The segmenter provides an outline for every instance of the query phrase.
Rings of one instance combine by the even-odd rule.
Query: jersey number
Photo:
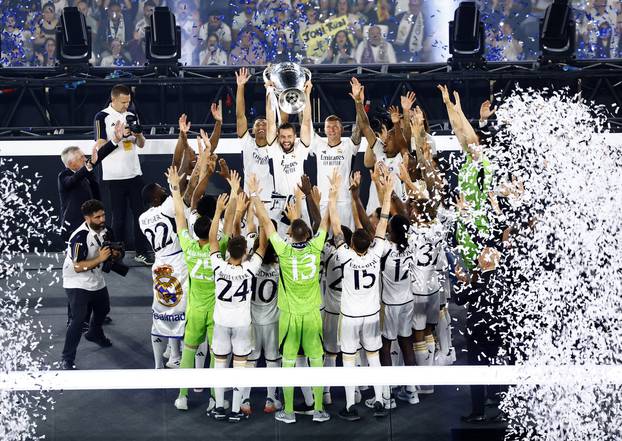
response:
[[[303,272],[301,268],[299,273],[298,262],[296,257],[292,257],[292,267],[293,279],[294,281],[303,280],[309,280],[314,278],[317,270],[316,259],[316,255],[307,255],[303,257],[301,264],[302,268],[307,268],[309,269],[308,273]]]
[[[144,232],[154,251],[157,252],[164,248],[173,242],[172,238],[169,235],[169,228],[165,223],[161,222],[155,225],[153,230],[146,228]],[[156,234],[159,228],[162,229],[162,239],[159,246],[156,243]]]
[[[341,284],[343,279],[343,271],[344,267],[345,266],[341,265],[337,267],[335,267],[333,271],[339,269],[341,275],[332,282],[329,286],[330,289],[339,292],[343,291],[342,290]]]
[[[274,280],[270,279],[264,279],[261,283],[257,283],[257,279],[253,279],[253,287],[252,300],[255,301],[257,297],[263,302],[267,304],[271,302],[274,298],[276,294],[277,288],[277,284]],[[271,284],[271,287],[266,286]]]
[[[192,269],[190,272],[190,277],[194,279],[200,280],[204,280],[206,276],[202,274],[198,274],[198,273],[202,266],[204,270],[209,270],[210,266],[209,263],[209,259],[197,259],[197,260]]]
[[[395,265],[395,276],[394,280],[396,283],[405,280],[409,275],[409,270],[408,265],[403,275],[401,274],[400,269],[401,262],[400,259],[394,259]],[[406,260],[405,263],[407,262]]]
[[[355,290],[360,290],[360,279],[363,279],[363,284],[366,278],[371,279],[370,283],[366,285],[364,283],[363,288],[366,289],[371,288],[375,284],[376,280],[376,275],[372,273],[368,273],[367,270],[354,270],[354,282]],[[363,274],[360,277],[359,273]]]
[[[238,297],[240,298],[239,302],[243,302],[246,300],[248,293],[248,279],[245,279],[242,284],[238,287],[237,291],[230,296],[226,297],[232,286],[232,282],[223,278],[220,278],[216,281],[223,281],[227,284],[218,295],[217,299],[226,302],[232,302],[234,297]]]
[[[429,242],[422,245],[420,249],[423,253],[423,257],[425,257],[425,262],[420,259],[418,260],[417,265],[420,266],[436,265],[438,258],[438,251],[434,257],[432,253],[437,250],[441,242],[439,241],[433,245]]]

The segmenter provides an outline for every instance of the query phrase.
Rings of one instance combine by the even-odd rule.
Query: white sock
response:
[[[251,389],[253,388],[247,387],[242,390],[242,401],[244,401],[250,397]],[[250,361],[252,360],[247,360],[246,363],[246,368],[255,368],[256,366],[256,360]]]
[[[224,388],[214,388],[215,392],[216,408],[224,407]],[[226,368],[227,366],[227,360],[225,359],[216,358],[215,361],[215,368],[217,369],[222,368]]]
[[[419,366],[427,366],[428,349],[425,341],[415,342],[415,351],[414,349],[416,365]]]
[[[370,367],[380,367],[381,365],[378,353],[376,352],[374,353],[367,353],[367,359]],[[373,386],[376,400],[377,401],[383,402],[383,389],[388,389],[388,386],[383,386],[375,385]],[[386,393],[386,398],[389,399],[390,397],[390,388],[388,393]]]
[[[267,398],[274,400],[276,399],[276,387],[272,386],[268,386],[270,387],[267,387]],[[280,360],[276,360],[274,361],[266,361],[267,368],[277,368],[281,366],[281,362]]]
[[[169,338],[170,355],[169,360],[175,360],[179,361],[181,358],[181,353],[180,340],[178,339],[173,338]]]
[[[197,351],[195,355],[195,368],[204,368],[205,366],[205,361],[207,357],[208,353],[208,345],[207,338],[205,341],[198,346]]]
[[[447,307],[443,310],[445,318],[445,322],[447,323],[447,330],[446,339],[447,339],[446,343],[450,351],[453,344],[452,342],[451,323],[451,317],[449,311]]]
[[[302,392],[303,394],[304,400],[307,406],[312,406],[314,403],[313,393],[311,387],[301,387]],[[298,356],[296,360],[296,367],[309,367],[308,362],[306,356]]]
[[[233,391],[232,408],[232,412],[236,413],[239,412],[240,408],[242,392],[240,388],[234,386]],[[238,369],[245,368],[246,364],[246,360],[233,360],[233,368]]]
[[[324,367],[335,367],[336,365],[336,361],[337,355],[335,354],[326,354],[324,358]],[[331,388],[327,386],[323,389],[325,393],[329,393]]]
[[[432,366],[434,361],[435,347],[434,337],[431,335],[427,335],[426,338],[426,345],[428,354],[427,363],[428,366]]]
[[[152,347],[153,351],[155,365],[155,369],[160,369],[164,368],[163,355],[166,349],[167,345],[167,341],[165,341],[169,339],[164,339],[160,337],[155,336],[151,336]]]
[[[449,339],[447,335],[449,331],[449,325],[447,322],[447,317],[445,313],[445,309],[440,311],[439,316],[438,324],[436,328],[440,347],[442,355],[447,355],[449,351],[450,346],[448,344]]]
[[[349,408],[355,404],[355,386],[344,386],[346,399],[346,408],[350,409]],[[344,353],[343,358],[343,367],[354,367],[356,363],[355,357],[346,355]]]

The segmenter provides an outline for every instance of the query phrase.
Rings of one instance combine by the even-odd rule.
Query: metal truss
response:
[[[163,74],[152,67],[106,68],[89,68],[71,71],[61,68],[0,68],[0,138],[27,138],[45,136],[78,139],[92,136],[92,122],[95,114],[107,105],[111,86],[121,82],[133,88],[135,109],[148,133],[165,136],[175,133],[179,113],[189,113],[194,127],[210,129],[213,123],[209,108],[212,102],[223,102],[224,136],[235,133],[235,67],[183,67]],[[622,60],[604,60],[596,62],[576,62],[571,65],[560,64],[541,66],[534,62],[506,63],[489,63],[477,70],[454,70],[446,64],[347,65],[343,66],[321,65],[308,66],[313,74],[314,124],[321,129],[323,119],[332,113],[341,116],[347,131],[355,121],[354,107],[348,94],[350,77],[355,76],[365,85],[366,99],[370,100],[371,113],[383,112],[389,105],[399,105],[400,96],[407,91],[416,91],[417,103],[426,111],[432,130],[440,134],[447,133],[449,128],[446,111],[436,88],[437,84],[447,84],[461,94],[463,107],[470,118],[477,119],[481,102],[488,99],[500,104],[517,86],[550,91],[566,88],[572,93],[579,93],[589,102],[611,108],[622,107]],[[250,117],[264,114],[265,102],[261,73],[264,66],[250,66],[252,78],[246,88],[247,113]],[[609,122],[612,131],[622,132],[622,118],[612,112]]]

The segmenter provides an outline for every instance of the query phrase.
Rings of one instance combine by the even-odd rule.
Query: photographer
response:
[[[124,255],[122,245],[113,241],[113,236],[105,224],[105,213],[103,205],[99,200],[91,199],[82,204],[81,209],[85,222],[71,234],[63,267],[63,287],[66,292],[71,309],[72,315],[67,331],[62,356],[62,369],[75,369],[74,361],[81,336],[82,325],[88,314],[88,308],[92,307],[92,315],[85,338],[103,347],[109,347],[113,344],[104,334],[102,326],[110,307],[109,297],[103,273],[112,270],[122,275],[127,274],[127,268],[120,263]]]
[[[136,115],[128,111],[131,101],[131,92],[128,86],[120,84],[114,86],[111,91],[111,102],[109,106],[97,114],[95,118],[95,139],[99,145],[104,145],[108,140],[112,139],[117,121],[127,122],[119,147],[102,161],[102,179],[105,189],[110,193],[110,205],[112,213],[112,228],[118,240],[127,242],[125,236],[127,207],[128,201],[130,206],[136,255],[135,260],[146,265],[154,263],[149,251],[149,247],[139,227],[138,219],[143,210],[141,191],[143,187],[142,172],[139,160],[137,148],[143,148],[145,144],[145,139],[142,133],[142,128]]]

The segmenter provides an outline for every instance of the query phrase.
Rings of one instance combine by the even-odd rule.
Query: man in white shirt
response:
[[[357,155],[361,139],[360,132],[357,127],[353,132],[352,137],[342,141],[343,126],[340,118],[335,115],[331,115],[326,118],[324,128],[327,137],[323,138],[315,134],[311,145],[310,154],[315,155],[317,163],[317,181],[322,197],[320,204],[320,213],[325,212],[328,202],[328,195],[330,188],[329,176],[336,167],[342,179],[341,187],[337,197],[337,208],[342,224],[350,228],[353,226],[353,220],[348,178],[350,174],[353,160]]]
[[[392,44],[385,39],[381,27],[377,25],[369,26],[367,33],[367,40],[360,42],[356,50],[355,55],[357,63],[364,64],[395,64],[397,61],[395,52]]]
[[[136,115],[128,110],[131,100],[131,92],[128,86],[118,84],[111,89],[111,102],[109,106],[98,113],[95,118],[95,138],[100,146],[104,144],[113,137],[116,121],[128,122],[119,147],[115,150],[102,161],[102,182],[109,193],[112,216],[112,229],[117,240],[127,242],[125,235],[127,214],[126,205],[130,204],[134,238],[134,245],[136,252],[135,261],[148,265],[153,264],[153,259],[148,252],[148,245],[140,229],[138,220],[143,211],[141,192],[143,187],[142,172],[138,155],[138,148],[144,148],[145,140]]]

